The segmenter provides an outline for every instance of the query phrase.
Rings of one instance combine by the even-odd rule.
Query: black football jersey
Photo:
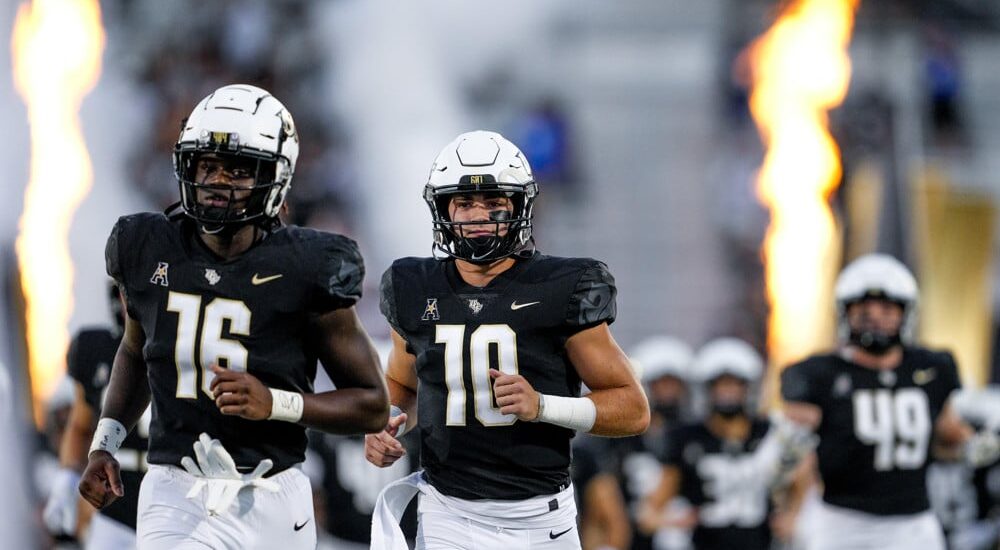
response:
[[[751,425],[749,436],[745,441],[727,441],[718,437],[702,423],[684,425],[669,432],[662,458],[663,464],[678,468],[681,475],[680,496],[688,500],[698,511],[699,522],[692,535],[693,546],[700,550],[726,550],[737,548],[748,550],[766,550],[770,548],[771,536],[768,520],[771,511],[769,481],[758,474],[752,463],[751,456],[767,433],[769,425],[766,421],[755,419]]]
[[[99,417],[102,406],[104,393],[109,382],[111,369],[121,337],[104,328],[82,329],[71,342],[67,358],[67,372],[83,389],[86,402]],[[98,511],[106,516],[135,530],[136,523],[138,493],[142,478],[147,468],[146,459],[149,414],[147,410],[137,426],[126,438],[116,455],[119,462],[125,497],[118,499],[110,505]]]
[[[364,269],[356,244],[346,237],[294,226],[278,228],[237,258],[225,262],[211,253],[197,237],[195,225],[182,216],[168,217],[161,214],[138,214],[118,219],[106,246],[107,270],[123,290],[129,315],[141,324],[146,340],[143,350],[152,396],[149,463],[178,465],[182,456],[193,456],[192,446],[202,431],[221,441],[241,469],[249,469],[265,458],[273,459],[275,473],[303,461],[307,441],[304,426],[283,421],[255,421],[221,414],[210,395],[211,365],[249,372],[270,388],[311,393],[318,355],[307,336],[312,316],[353,305],[360,297]]]
[[[524,376],[539,393],[579,397],[581,382],[565,351],[565,340],[581,330],[615,320],[615,283],[605,265],[597,260],[551,257],[537,253],[516,263],[481,289],[463,282],[453,262],[427,258],[397,259],[382,278],[381,309],[390,324],[406,341],[410,352],[416,357],[418,382],[418,428],[421,442],[421,463],[429,482],[444,494],[465,499],[522,499],[556,493],[569,485],[570,442],[574,431],[547,423],[519,422],[514,414],[500,414],[493,395],[489,368]]]
[[[782,374],[782,396],[787,401],[811,403],[822,408],[822,419],[817,431],[820,441],[817,451],[820,472],[824,485],[824,501],[834,505],[880,515],[915,514],[929,509],[926,481],[926,473],[934,424],[950,394],[961,385],[954,360],[950,354],[907,346],[900,366],[890,370],[874,370],[857,365],[835,354],[814,356],[787,368]]]

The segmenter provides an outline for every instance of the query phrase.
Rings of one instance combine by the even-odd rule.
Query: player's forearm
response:
[[[624,437],[643,433],[648,427],[650,415],[647,399],[636,384],[622,387],[595,390],[586,396],[594,402],[597,413],[594,425],[590,433],[596,435],[610,437]]]
[[[133,351],[122,345],[116,355],[102,411],[102,418],[111,418],[119,422],[129,431],[133,428],[148,406],[150,401],[150,392],[145,364],[140,352]]]
[[[386,377],[386,381],[391,405],[398,407],[409,415],[411,419],[415,417],[417,399],[417,393],[412,389],[404,385],[390,377]]]
[[[382,385],[374,388],[347,388],[315,394],[303,394],[303,410],[300,423],[327,433],[342,434],[375,433],[383,429],[387,423],[389,411],[388,397]]]
[[[94,420],[92,411],[85,403],[75,402],[71,410],[68,424],[60,445],[59,453],[60,465],[78,472],[82,472],[87,462],[88,449],[93,436]]]
[[[589,505],[595,508],[595,514],[603,528],[606,535],[604,543],[607,548],[625,549],[630,547],[632,533],[626,513],[626,506],[617,483],[617,479],[612,474],[604,473],[596,476],[585,490]]]
[[[678,493],[681,481],[681,475],[679,469],[674,466],[666,465],[662,469],[659,485],[655,488],[643,499],[639,509],[638,520],[640,529],[646,534],[650,534],[660,527],[663,509]]]

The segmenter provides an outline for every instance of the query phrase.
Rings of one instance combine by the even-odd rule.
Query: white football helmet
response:
[[[962,388],[954,392],[951,398],[951,403],[958,415],[965,421],[984,427],[989,430],[1000,430],[1000,385],[988,385],[981,388]]]
[[[180,186],[181,203],[186,214],[204,224],[217,227],[227,224],[241,224],[260,219],[276,219],[290,185],[299,151],[299,140],[292,117],[285,107],[267,91],[251,85],[236,84],[222,87],[205,98],[198,104],[184,123],[174,150],[174,170]],[[256,161],[255,183],[251,188],[251,194],[244,207],[236,208],[233,187],[210,185],[194,181],[197,159],[203,153],[212,153],[222,156],[233,156]],[[210,207],[199,204],[196,194],[197,189],[212,189],[229,195],[229,204],[226,208]]]
[[[513,255],[527,248],[532,241],[532,217],[533,203],[539,190],[533,178],[529,163],[519,149],[499,133],[487,131],[474,131],[459,135],[440,152],[432,167],[424,191],[424,198],[431,210],[434,235],[433,251],[475,263],[487,263]],[[457,229],[464,223],[449,220],[448,205],[451,196],[459,193],[499,193],[510,198],[514,204],[513,215],[491,217],[496,226],[493,236],[482,238],[464,238]],[[502,225],[506,225],[507,233],[500,235]]]
[[[838,319],[838,334],[843,342],[859,339],[858,344],[866,347],[862,341],[865,335],[853,335],[847,320],[847,309],[849,305],[868,298],[881,298],[898,304],[903,308],[904,316],[898,335],[891,336],[906,344],[911,343],[915,329],[918,300],[918,286],[912,273],[896,258],[883,254],[869,254],[856,259],[843,269],[836,282],[835,291]]]
[[[670,376],[686,382],[690,377],[693,353],[689,345],[674,337],[666,336],[654,336],[640,342],[634,349],[631,356],[636,372],[640,373],[642,382],[647,384],[664,376]]]
[[[724,337],[715,339],[704,345],[698,352],[694,360],[694,370],[698,380],[704,383],[709,383],[724,375],[730,375],[751,384],[759,380],[763,372],[763,360],[760,354],[748,343],[738,338],[730,337]]]

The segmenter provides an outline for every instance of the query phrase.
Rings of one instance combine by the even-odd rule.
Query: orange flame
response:
[[[850,62],[847,50],[858,0],[796,0],[788,4],[772,27],[750,47],[749,55],[754,82],[749,105],[767,150],[757,181],[760,200],[771,210],[771,221],[763,246],[769,307],[768,346],[772,364],[783,366],[829,345],[833,335],[832,289],[841,252],[836,222],[827,202],[842,176],[838,148],[827,129],[827,112],[845,99],[850,77]]]
[[[26,190],[16,247],[26,305],[26,326],[29,363],[36,421],[41,425],[41,403],[54,389],[65,369],[65,356],[69,339],[67,326],[73,305],[71,297],[73,270],[68,244],[69,230],[73,215],[92,185],[92,168],[82,134],[78,113],[83,98],[95,85],[99,77],[105,40],[98,0],[35,0],[19,6],[12,38],[13,68],[16,88],[26,103],[31,132],[30,180]]]

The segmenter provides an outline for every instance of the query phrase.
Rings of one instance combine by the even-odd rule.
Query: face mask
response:
[[[850,343],[856,345],[868,353],[879,356],[888,353],[895,346],[901,344],[900,334],[888,335],[877,331],[869,330],[856,331],[852,330],[850,336]]]
[[[653,407],[654,412],[668,421],[678,420],[681,415],[681,406],[677,403],[663,403],[661,404],[655,404]]]
[[[712,407],[712,412],[726,418],[732,418],[744,414],[744,404],[739,402],[713,402]]]

